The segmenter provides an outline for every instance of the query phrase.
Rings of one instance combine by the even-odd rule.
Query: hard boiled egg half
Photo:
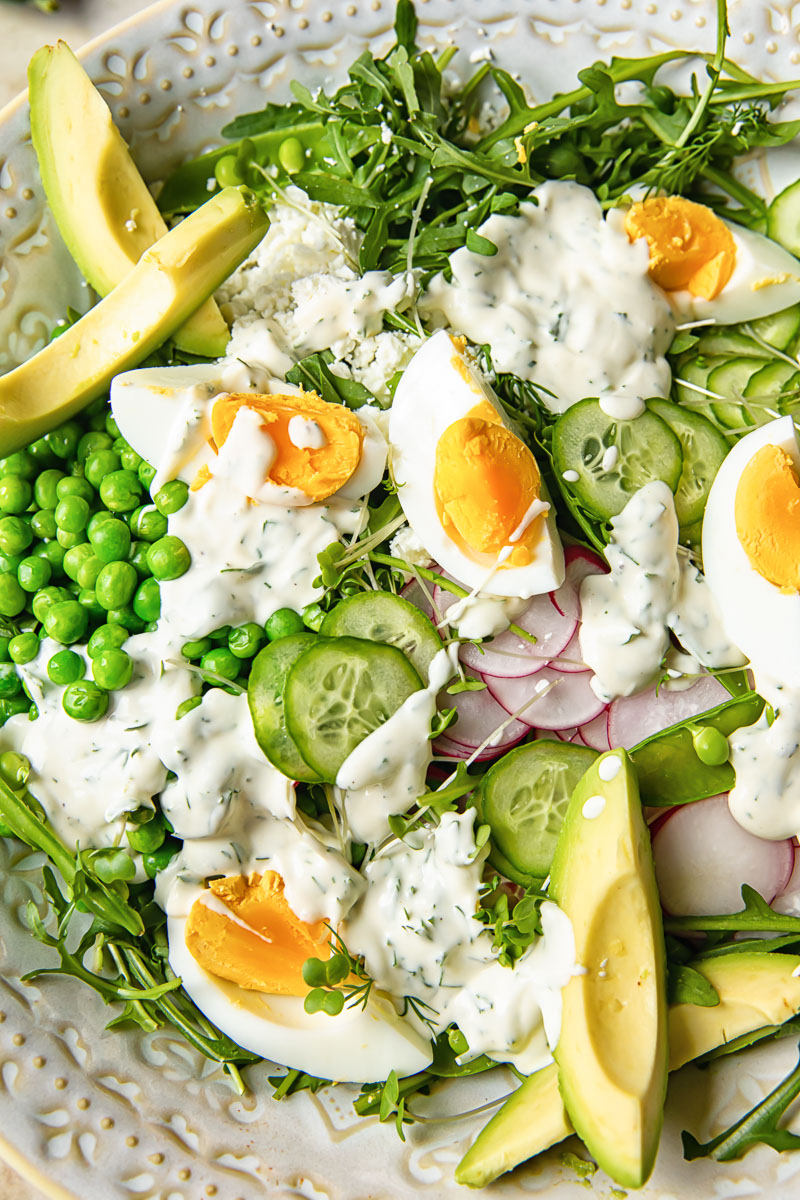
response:
[[[431,1042],[408,1020],[399,1016],[391,1000],[373,988],[365,1007],[345,1007],[339,1016],[305,1012],[303,998],[309,989],[302,979],[302,964],[310,957],[325,959],[329,956],[329,932],[324,922],[304,923],[289,909],[280,876],[269,870],[262,875],[238,876],[212,880],[208,888],[181,886],[181,906],[168,904],[169,963],[197,1007],[221,1030],[245,1048],[279,1064],[334,1081],[363,1083],[385,1078],[395,1069],[399,1077],[423,1070],[432,1060]]]
[[[704,573],[716,601],[728,636],[749,658],[756,672],[800,688],[800,483],[800,450],[792,417],[785,416],[755,430],[735,444],[721,466],[710,491],[704,517],[702,540]]]
[[[564,577],[563,552],[534,454],[511,429],[492,392],[465,357],[462,346],[445,331],[439,331],[418,350],[401,379],[394,396],[389,425],[392,471],[403,510],[413,531],[431,557],[455,579],[471,589],[482,588],[496,596],[525,598],[558,588]]]
[[[712,319],[723,324],[749,321],[771,314],[800,301],[800,262],[784,248],[761,234],[723,220],[712,209],[679,196],[651,196],[630,206],[624,217],[624,227],[630,240],[646,239],[649,251],[649,276],[662,289],[674,310],[682,319],[690,321]]]
[[[224,387],[221,363],[181,367],[145,368],[121,374],[111,382],[111,408],[121,433],[136,451],[159,471],[158,479],[180,478],[198,488],[220,471],[228,471],[256,501],[294,506],[321,502],[333,496],[354,500],[372,490],[382,479],[387,453],[383,413],[367,405],[356,412],[340,404],[324,402],[317,394],[277,380],[268,381],[268,392],[229,391]],[[229,442],[224,460],[220,451]],[[261,473],[258,479],[251,478],[255,469]]]

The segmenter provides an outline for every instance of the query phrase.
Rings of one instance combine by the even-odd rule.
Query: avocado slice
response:
[[[259,205],[239,188],[226,188],[151,246],[121,283],[82,318],[26,362],[0,378],[0,454],[5,456],[43,434],[104,392],[115,374],[137,364],[168,337],[249,253],[265,233],[270,222]]]
[[[572,1123],[599,1165],[616,1181],[626,1187],[641,1187],[652,1170],[661,1130],[667,1075],[667,1041],[665,957],[660,904],[655,880],[649,834],[643,818],[635,772],[625,751],[615,750],[597,758],[573,791],[552,864],[550,894],[572,922],[577,960],[585,972],[572,978],[562,992],[562,1025],[554,1056],[558,1066],[559,1087]]]
[[[147,248],[166,234],[166,225],[113,120],[107,105],[66,43],[60,40],[56,46],[44,46],[33,56],[28,71],[32,139],[49,205],[66,245],[87,281],[98,294],[104,297],[126,277]],[[188,352],[214,358],[224,355],[230,330],[212,296],[174,332],[175,343]]]
[[[686,1004],[671,1005],[668,1015],[669,1045],[669,1069],[674,1071],[692,1059],[760,1029],[773,1028],[800,1012],[800,956],[736,951],[691,964],[713,984],[719,993],[720,1003],[712,1008]],[[558,1068],[553,1064],[528,1077],[484,1127],[455,1170],[456,1181],[471,1187],[484,1187],[502,1174],[574,1133],[558,1088]]]

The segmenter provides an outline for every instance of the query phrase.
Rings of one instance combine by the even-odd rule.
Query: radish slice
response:
[[[411,603],[427,616],[430,620],[435,621],[433,609],[427,595],[416,579],[413,579],[401,589],[400,595]],[[434,589],[432,584],[428,590],[432,594]]]
[[[458,759],[464,761],[473,757],[475,748],[461,744],[448,737],[446,734],[442,734],[433,743],[434,754],[442,757]],[[508,745],[494,746],[487,746],[475,758],[475,762],[488,761],[498,757],[509,749]]]
[[[610,706],[608,735],[611,747],[629,748],[655,733],[681,721],[695,717],[731,698],[730,694],[716,678],[709,675],[687,688],[676,690],[662,686],[657,690],[655,685],[635,695],[614,700]]]
[[[550,730],[558,730],[573,726],[580,726],[598,716],[605,708],[604,702],[597,697],[590,687],[591,672],[564,674],[547,667],[530,679],[504,679],[485,675],[486,682],[493,697],[510,713],[514,714],[528,726]],[[553,685],[537,700],[537,689],[544,691],[547,684]]]
[[[566,673],[579,673],[589,669],[582,659],[582,653],[580,645],[580,623],[578,623],[574,633],[568,644],[560,653],[558,657],[554,657],[549,664],[553,669]]]
[[[779,912],[795,916],[800,915],[800,853],[798,849],[797,841],[795,838],[795,857],[793,871],[787,883],[773,902],[773,907]]]
[[[537,731],[537,737],[550,738],[554,736],[559,740],[567,742],[580,741],[578,727],[568,727],[568,728],[549,731],[547,730]]]
[[[795,850],[792,840],[772,841],[759,838],[743,829],[730,813],[725,794],[675,807],[653,835],[653,852],[657,882],[664,910],[676,916],[727,914],[742,910],[741,888],[743,884],[751,885],[769,904],[786,885],[793,871]]]
[[[457,721],[446,729],[446,738],[471,752],[499,730],[508,720],[509,714],[492,696],[488,690],[461,692],[451,696],[445,693],[442,701],[445,707],[455,707],[458,715]],[[528,732],[527,723],[513,719],[497,736],[497,740],[493,742],[491,750],[499,751],[512,745]]]
[[[587,548],[579,546],[570,546],[565,549],[565,575],[564,582],[559,590],[551,595],[554,603],[560,612],[566,615],[574,612],[577,617],[580,610],[579,595],[581,582],[589,575],[608,573],[609,567],[601,557]]]
[[[551,593],[534,596],[524,613],[515,618],[515,623],[538,640],[534,644],[509,631],[503,632],[479,648],[469,641],[463,644],[459,653],[462,663],[483,674],[490,673],[499,678],[521,678],[541,671],[552,658],[562,653],[572,640],[577,628],[577,613],[566,615],[559,610],[551,600]],[[453,602],[448,593],[437,590],[434,602],[444,610]]]
[[[579,735],[586,745],[603,753],[611,749],[608,732],[609,724],[609,714],[607,708],[597,716],[597,717],[581,726],[578,731]]]

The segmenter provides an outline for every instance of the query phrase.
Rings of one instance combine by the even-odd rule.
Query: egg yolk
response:
[[[313,392],[299,395],[230,394],[220,397],[213,406],[211,420],[213,441],[217,449],[225,443],[239,410],[244,407],[254,410],[262,416],[261,429],[271,438],[275,448],[275,457],[268,473],[268,481],[280,486],[298,489],[313,501],[321,501],[333,495],[353,474],[360,462],[365,430],[354,413],[342,405],[326,402]],[[315,427],[314,437],[304,436],[303,429]]]
[[[540,497],[541,482],[538,467],[529,448],[500,422],[498,413],[486,400],[447,427],[437,442],[433,485],[437,512],[444,531],[465,552],[496,556],[507,546],[514,547],[501,566],[522,566],[532,561],[534,548],[541,535],[541,515],[530,516],[531,507]]]
[[[736,246],[732,233],[721,219],[708,207],[674,196],[664,197],[650,197],[632,206],[626,215],[625,228],[630,242],[645,236],[649,249],[649,277],[666,291],[687,289],[694,296],[710,300],[718,296],[731,277],[736,263]]]
[[[262,875],[236,876],[212,880],[208,888],[213,898],[208,904],[202,896],[194,902],[187,920],[185,932],[186,945],[195,960],[207,971],[247,989],[273,994],[304,996],[309,990],[302,977],[302,966],[309,957],[329,958],[328,930],[324,922],[305,923],[294,914],[285,898],[282,877],[273,871]]]
[[[797,593],[800,589],[800,484],[791,458],[781,447],[769,444],[762,447],[754,454],[741,473],[735,496],[735,520],[737,536],[754,570],[784,593]]]

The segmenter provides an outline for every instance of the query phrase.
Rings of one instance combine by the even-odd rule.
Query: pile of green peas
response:
[[[16,668],[37,657],[40,637],[48,636],[65,647],[51,656],[46,668],[52,681],[65,687],[62,703],[67,714],[84,722],[98,719],[107,711],[109,692],[125,687],[133,675],[133,661],[123,647],[129,635],[155,628],[160,614],[160,581],[181,577],[190,565],[190,554],[180,539],[168,533],[168,517],[186,503],[189,487],[178,479],[165,484],[151,501],[149,489],[156,472],[121,436],[105,399],[100,399],[75,418],[0,461],[0,627],[0,723],[32,707]],[[86,678],[85,658],[67,647],[86,643],[92,678]]]
[[[266,641],[271,641],[316,627],[325,615],[320,608],[317,621],[317,605],[309,605],[301,614],[290,608],[279,609],[269,617],[264,626],[251,622],[238,626],[222,626],[203,637],[187,641],[182,648],[183,657],[196,664],[205,684],[226,688],[226,684],[245,686],[254,659]],[[194,697],[182,703],[177,711],[180,718],[201,702],[201,697]]]

